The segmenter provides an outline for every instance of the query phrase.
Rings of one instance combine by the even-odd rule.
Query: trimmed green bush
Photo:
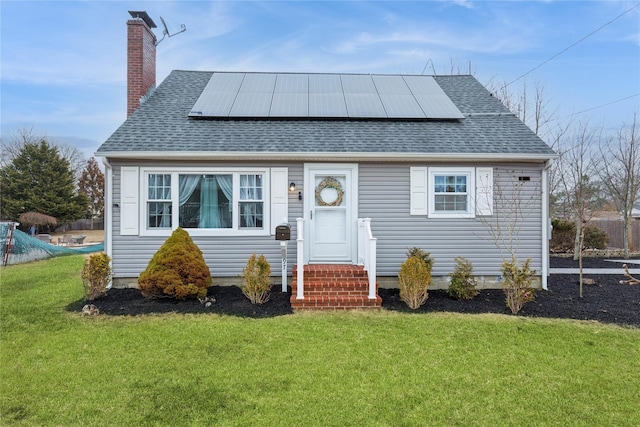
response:
[[[477,282],[473,275],[473,267],[470,261],[463,257],[455,258],[456,265],[453,273],[449,274],[451,281],[448,290],[448,294],[452,297],[458,299],[463,299],[468,300],[473,298],[478,295]]]
[[[557,253],[573,253],[575,244],[575,239],[576,227],[574,222],[564,220],[554,219],[552,222],[553,229],[552,234],[552,238],[550,242],[550,251]],[[605,249],[609,239],[606,232],[594,226],[587,225],[584,229],[584,238],[583,249]]]
[[[268,301],[270,297],[271,287],[270,277],[271,275],[271,267],[263,254],[258,257],[254,252],[248,260],[242,274],[243,280],[242,292],[254,304],[262,304]]]
[[[112,269],[110,265],[111,258],[107,254],[100,252],[91,255],[85,262],[82,272],[82,276],[85,293],[85,299],[90,301],[95,299],[102,295],[106,295],[112,276]]]
[[[427,289],[431,282],[431,268],[422,257],[415,256],[411,256],[402,263],[398,277],[399,279],[400,299],[407,304],[409,308],[416,309],[422,305],[428,298],[428,293]]]
[[[406,254],[407,258],[412,257],[417,257],[423,260],[427,266],[430,274],[433,267],[433,260],[430,256],[430,254],[422,249],[417,247],[412,247],[414,248],[409,249]]]
[[[514,259],[510,261],[504,260],[500,270],[504,279],[503,288],[505,295],[505,300],[507,307],[511,310],[513,314],[517,314],[526,303],[534,300],[536,290],[531,287],[532,281],[536,271],[530,268],[530,263],[531,259],[529,257],[520,267],[518,261]]]
[[[155,298],[165,297],[178,299],[201,298],[205,296],[212,281],[209,269],[205,262],[201,251],[184,229],[178,227],[153,256],[147,267],[141,274],[138,280],[138,287],[144,296]]]

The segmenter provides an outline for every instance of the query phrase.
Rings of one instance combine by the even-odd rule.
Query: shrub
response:
[[[510,261],[504,260],[500,271],[502,272],[504,281],[503,287],[506,298],[505,300],[507,307],[511,310],[513,314],[517,314],[526,303],[535,300],[535,289],[531,287],[532,279],[536,272],[530,268],[530,263],[531,259],[529,257],[520,268],[518,261],[514,259]]]
[[[91,255],[85,262],[82,272],[82,276],[86,300],[93,300],[102,295],[106,295],[112,276],[112,269],[110,265],[111,258],[107,254],[100,252]]]
[[[153,256],[147,267],[141,274],[138,280],[138,287],[145,297],[168,297],[177,299],[200,298],[205,296],[212,281],[209,269],[205,262],[201,251],[186,231],[178,227]]]
[[[253,304],[262,304],[268,301],[270,297],[271,285],[270,279],[271,273],[271,267],[263,254],[257,257],[255,253],[248,259],[246,267],[243,270],[242,278],[244,279],[242,289],[243,294],[248,297]]]
[[[574,252],[576,227],[574,222],[554,219],[552,222],[553,229],[552,236],[550,243],[550,248],[551,252],[562,253],[570,253]],[[587,225],[584,229],[584,236],[583,249],[605,249],[609,239],[607,233],[595,226]]]
[[[585,249],[605,249],[608,242],[609,242],[609,238],[606,232],[602,230],[595,226],[586,226],[584,230],[584,240],[583,244]]]
[[[423,260],[427,266],[430,275],[433,267],[433,260],[430,256],[430,253],[426,252],[420,248],[416,247],[412,247],[414,248],[409,249],[406,254],[407,258],[413,257],[417,257]]]
[[[416,309],[422,305],[428,298],[428,294],[427,289],[431,282],[431,267],[425,262],[423,258],[416,256],[411,256],[403,262],[400,269],[399,276],[400,299],[406,303],[410,309]]]
[[[466,300],[471,299],[478,295],[479,291],[477,288],[477,284],[476,280],[473,276],[473,268],[472,263],[462,256],[455,258],[456,265],[453,273],[449,274],[451,281],[448,290],[448,294],[453,298]]]

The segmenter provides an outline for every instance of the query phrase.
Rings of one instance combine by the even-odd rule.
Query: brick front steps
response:
[[[290,300],[293,310],[340,310],[363,309],[377,309],[381,307],[382,300],[377,294],[376,287],[376,299],[372,300],[368,298],[368,280],[366,272],[362,266],[346,265],[313,264],[304,266],[304,300],[297,300],[297,264],[293,268],[292,295]]]

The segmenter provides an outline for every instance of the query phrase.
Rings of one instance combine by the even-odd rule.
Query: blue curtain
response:
[[[219,190],[221,190],[227,200],[232,203],[233,193],[232,175],[209,175],[204,177],[201,183],[200,196],[200,215],[199,228],[228,228],[232,225],[225,223],[223,214],[224,204],[221,205],[219,199]]]

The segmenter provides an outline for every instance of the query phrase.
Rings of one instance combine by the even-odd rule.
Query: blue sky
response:
[[[20,129],[33,128],[34,133],[78,146],[88,158],[126,118],[126,22],[129,18],[128,10],[145,10],[158,25],[155,34],[161,37],[161,15],[174,33],[184,24],[188,31],[162,41],[157,49],[157,77],[159,85],[172,69],[223,71],[280,71],[427,74],[473,73],[481,83],[509,83],[528,73],[508,87],[517,93],[525,82],[531,87],[538,81],[544,89],[548,109],[556,111],[556,120],[565,121],[573,114],[589,110],[573,117],[613,131],[640,110],[640,9],[638,1],[539,1],[525,2],[469,1],[290,1],[240,1],[222,2],[186,1],[0,1],[1,53],[1,128],[3,140]],[[543,63],[567,48],[565,52]]]

